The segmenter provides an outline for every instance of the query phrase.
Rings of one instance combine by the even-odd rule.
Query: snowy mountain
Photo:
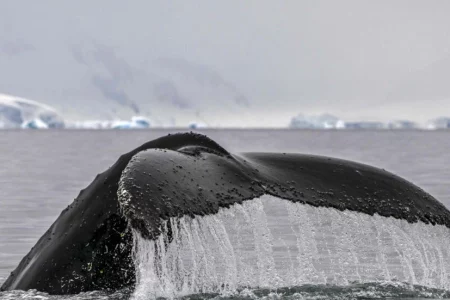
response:
[[[188,126],[191,120],[197,120],[212,126],[233,125],[233,117],[249,108],[250,103],[246,95],[230,80],[221,75],[217,70],[210,66],[189,61],[179,58],[162,57],[139,64],[122,59],[113,48],[95,44],[88,44],[72,47],[70,59],[76,60],[74,78],[80,78],[78,90],[61,96],[66,99],[48,99],[49,103],[61,110],[68,120],[78,120],[100,119],[104,120],[129,119],[133,116],[142,115],[150,117],[154,126]]]

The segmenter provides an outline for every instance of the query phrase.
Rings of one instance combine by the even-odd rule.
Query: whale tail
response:
[[[52,294],[71,294],[95,290],[114,290],[135,285],[145,295],[170,295],[170,290],[180,294],[187,292],[222,292],[249,286],[263,287],[308,284],[344,284],[351,281],[366,282],[373,280],[402,280],[414,284],[449,289],[450,255],[448,251],[450,212],[433,197],[411,183],[389,172],[359,163],[325,157],[295,154],[257,153],[232,154],[205,136],[190,133],[170,135],[151,141],[121,156],[115,164],[97,177],[63,212],[3,284],[1,289],[34,289]]]

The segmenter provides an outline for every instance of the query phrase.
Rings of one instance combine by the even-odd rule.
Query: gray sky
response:
[[[349,120],[366,119],[387,121],[393,118],[407,118],[422,122],[441,115],[450,115],[450,1],[402,1],[398,0],[376,1],[166,1],[0,1],[0,92],[24,97],[53,105],[70,118],[112,118],[143,114],[161,123],[183,124],[193,119],[217,125],[284,126],[298,113],[310,114],[328,112]]]

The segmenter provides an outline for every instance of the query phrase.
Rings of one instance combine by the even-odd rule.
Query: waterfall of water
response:
[[[134,231],[134,253],[137,272],[137,283],[134,298],[144,298],[161,296],[172,297],[195,293],[232,293],[239,289],[247,287],[272,288],[299,286],[306,284],[326,284],[345,285],[356,282],[397,281],[450,290],[450,229],[444,226],[427,225],[421,222],[412,224],[390,217],[373,216],[351,211],[340,211],[332,208],[316,207],[292,202],[271,196],[265,195],[219,211],[216,215],[175,218],[163,222],[163,232],[157,240],[146,240]]]

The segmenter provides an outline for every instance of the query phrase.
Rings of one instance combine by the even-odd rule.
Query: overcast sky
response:
[[[223,123],[257,125],[261,123],[279,126],[288,124],[291,117],[299,113],[311,114],[328,112],[349,120],[366,119],[386,121],[393,118],[405,118],[422,121],[450,113],[450,1],[402,1],[398,0],[376,1],[263,1],[22,1],[0,1],[0,92],[45,102],[72,116],[86,114],[93,118],[106,102],[117,108],[103,115],[112,116],[118,107],[127,107],[131,114],[148,114],[155,118],[194,112],[205,121],[218,115]],[[222,112],[224,106],[237,107]],[[216,90],[222,96],[212,99]]]

